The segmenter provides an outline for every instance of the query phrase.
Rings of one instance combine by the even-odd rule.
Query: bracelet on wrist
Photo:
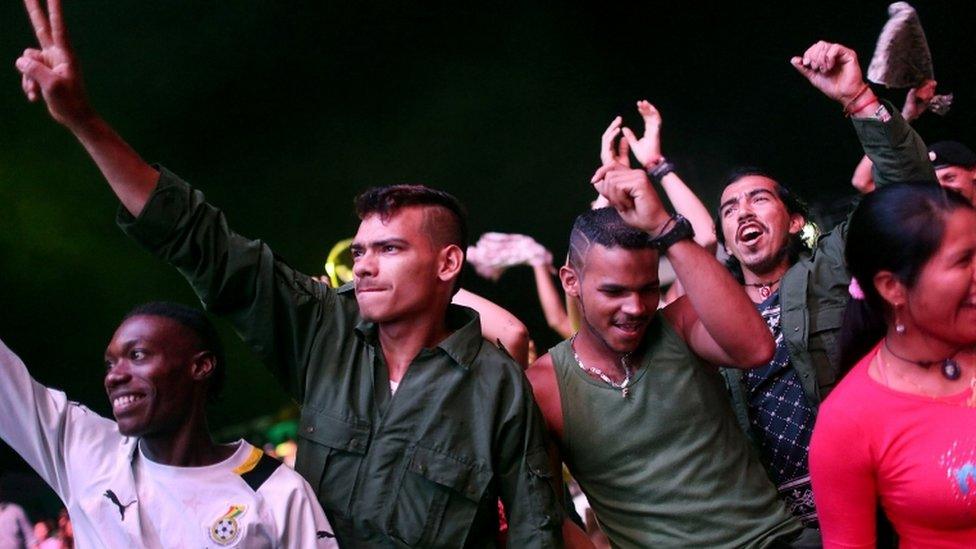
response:
[[[870,90],[869,85],[865,83],[855,96],[850,99],[844,106],[843,113],[844,111],[845,116],[849,117],[863,110],[863,109],[877,101],[877,97]],[[866,92],[870,92],[869,96],[866,101],[858,101]]]
[[[667,175],[675,171],[675,165],[663,157],[662,157],[658,163],[647,169],[647,173],[650,179],[656,184],[660,184],[662,179]]]
[[[651,239],[652,246],[659,250],[660,253],[664,253],[674,244],[682,240],[691,239],[694,237],[694,230],[689,220],[680,214],[675,214],[664,226],[657,237]]]

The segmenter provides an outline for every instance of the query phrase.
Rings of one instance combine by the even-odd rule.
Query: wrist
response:
[[[67,129],[77,136],[92,135],[102,132],[107,125],[103,119],[92,109],[89,107],[68,119],[64,119],[63,124]]]
[[[675,222],[675,217],[667,215],[665,215],[652,221],[649,226],[645,231],[652,240],[658,238],[669,231],[673,226]]]
[[[675,170],[675,165],[663,157],[661,157],[659,162],[646,170],[649,178],[656,184],[661,184],[661,180],[667,175],[671,173]]]
[[[879,102],[876,96],[867,84],[864,84],[856,94],[849,99],[843,102],[844,107],[843,110],[845,116],[855,116],[867,111],[872,106],[876,108]]]
[[[661,164],[666,159],[660,154],[652,154],[646,162],[642,162],[643,168],[648,172],[652,170],[657,166]]]
[[[658,249],[661,254],[666,253],[670,247],[680,241],[689,240],[694,238],[694,230],[689,220],[680,214],[674,214],[659,230],[651,240],[651,244]]]

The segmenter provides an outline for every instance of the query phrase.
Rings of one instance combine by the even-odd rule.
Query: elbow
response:
[[[744,368],[756,368],[768,364],[772,359],[775,353],[776,345],[769,333],[764,326],[764,336],[757,339],[755,343],[742,350],[741,357],[738,357],[737,364]]]
[[[529,346],[529,332],[525,325],[519,321],[514,321],[507,324],[500,339],[508,352],[518,363],[524,367],[528,366]]]
[[[547,317],[547,323],[550,329],[559,333],[563,331],[565,326],[569,324],[569,319],[565,316],[553,318]]]
[[[711,232],[696,238],[696,242],[710,254],[715,255],[717,248],[717,240],[714,230]]]

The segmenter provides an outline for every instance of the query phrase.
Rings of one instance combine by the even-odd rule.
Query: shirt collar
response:
[[[480,318],[477,312],[467,307],[451,304],[447,311],[447,327],[451,333],[436,346],[453,360],[456,365],[468,369],[479,352],[482,339],[481,333]],[[355,327],[355,333],[365,342],[374,346],[379,346],[378,333],[378,325],[374,322],[368,321],[360,317]],[[339,292],[348,292],[348,288],[342,287]]]

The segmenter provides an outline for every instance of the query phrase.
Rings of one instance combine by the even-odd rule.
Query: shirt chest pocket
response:
[[[348,517],[354,488],[369,444],[370,426],[366,423],[352,423],[341,420],[306,406],[302,411],[298,434],[298,447],[295,469],[306,478],[315,491],[324,509],[341,517]]]
[[[407,545],[429,547],[459,546],[463,544],[492,476],[491,470],[486,466],[423,447],[415,446],[408,450],[406,463],[390,514],[389,531]]]
[[[837,382],[839,374],[839,357],[838,334],[843,321],[844,312],[846,307],[842,305],[832,305],[810,313],[810,328],[808,348],[811,357],[821,400]]]

